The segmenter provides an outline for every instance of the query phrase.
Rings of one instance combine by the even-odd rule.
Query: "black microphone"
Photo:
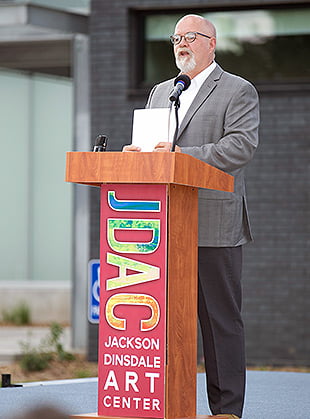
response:
[[[176,102],[183,91],[187,89],[190,85],[191,84],[191,80],[190,77],[185,74],[182,74],[175,79],[174,84],[175,85],[174,89],[169,98],[170,101],[172,102]]]
[[[106,135],[100,134],[96,137],[95,147],[94,145],[93,152],[102,152],[106,151],[107,144],[108,140],[108,138]]]

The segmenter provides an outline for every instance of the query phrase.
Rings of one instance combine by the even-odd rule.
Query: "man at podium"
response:
[[[244,169],[253,156],[258,144],[259,109],[257,92],[249,82],[235,75],[227,73],[215,62],[216,30],[211,22],[198,15],[187,15],[177,22],[174,34],[170,37],[174,50],[176,64],[182,74],[187,74],[191,80],[189,88],[183,92],[180,98],[179,119],[179,128],[176,136],[175,151],[188,154],[224,171],[234,176],[235,188],[233,193],[220,191],[206,190],[199,190],[198,313],[202,332],[207,381],[207,389],[210,408],[214,417],[225,418],[241,418],[243,409],[245,389],[245,358],[243,322],[241,316],[241,307],[242,293],[241,286],[242,246],[252,240],[246,202]],[[168,80],[154,87],[148,97],[147,108],[169,108],[169,97],[174,88],[174,80]],[[172,145],[170,141],[157,143],[154,152],[170,152]],[[124,147],[123,151],[142,151],[138,146],[130,145]]]

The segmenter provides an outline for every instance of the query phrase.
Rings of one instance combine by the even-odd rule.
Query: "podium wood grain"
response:
[[[165,153],[105,152],[68,152],[66,163],[66,181],[70,182],[86,184],[94,186],[99,186],[103,183],[131,183],[176,184],[233,192],[234,182],[233,177],[216,168],[186,154],[180,153]]]
[[[192,187],[177,185],[169,185],[168,256],[168,274],[167,349],[166,392],[166,418],[188,417],[196,415],[196,399],[197,343],[197,263],[198,205],[198,189]]]

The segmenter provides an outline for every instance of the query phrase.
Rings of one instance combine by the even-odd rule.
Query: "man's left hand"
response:
[[[159,142],[155,147],[153,151],[158,152],[169,152],[171,151],[172,143],[170,142]],[[181,151],[180,147],[176,146],[175,147],[175,152],[181,152]]]

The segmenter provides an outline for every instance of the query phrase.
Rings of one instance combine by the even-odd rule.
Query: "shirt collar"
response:
[[[214,60],[208,67],[203,70],[197,75],[192,79],[192,83],[199,88],[215,68],[216,66],[216,64]]]

